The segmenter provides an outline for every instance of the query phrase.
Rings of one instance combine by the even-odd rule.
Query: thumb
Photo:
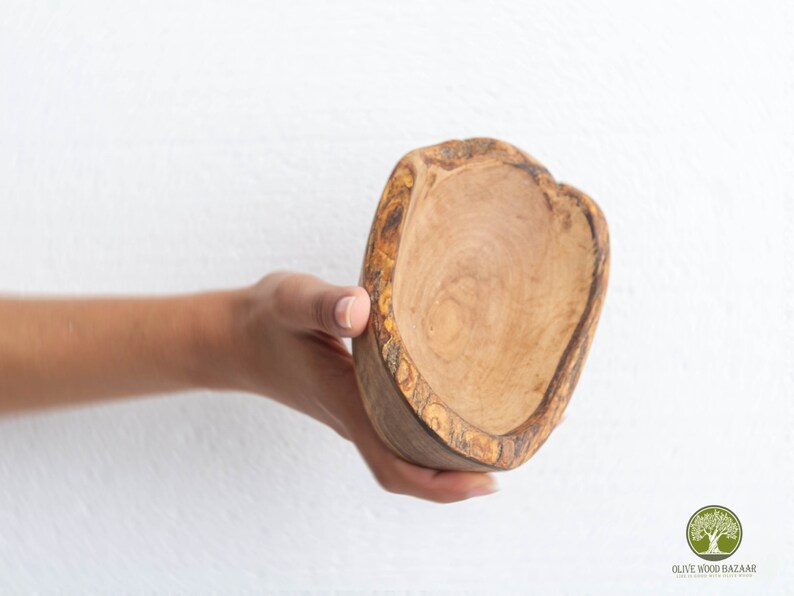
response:
[[[286,276],[280,280],[276,289],[276,302],[283,323],[297,328],[320,331],[336,336],[345,337],[355,337],[361,334],[366,327],[370,310],[370,297],[364,288],[356,286],[334,286],[312,275],[295,273]]]

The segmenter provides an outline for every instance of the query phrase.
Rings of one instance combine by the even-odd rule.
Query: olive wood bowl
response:
[[[508,143],[486,138],[473,138],[413,150],[399,161],[386,184],[371,227],[359,283],[370,293],[372,308],[366,331],[352,341],[356,377],[365,408],[380,438],[398,455],[411,462],[434,469],[487,471],[512,469],[527,461],[541,446],[560,419],[579,378],[601,310],[608,278],[609,245],[607,224],[599,207],[586,195],[567,184],[558,184],[539,162]]]

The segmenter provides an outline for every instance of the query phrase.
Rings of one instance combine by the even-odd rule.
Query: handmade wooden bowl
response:
[[[413,150],[399,161],[387,183],[372,224],[360,279],[373,301],[367,330],[352,342],[357,381],[368,414],[381,439],[402,458],[429,468],[484,471],[515,468],[530,458],[544,442],[563,414],[583,367],[605,296],[609,263],[608,229],[602,212],[592,200],[571,186],[557,183],[541,164],[512,145],[492,139],[477,138]]]

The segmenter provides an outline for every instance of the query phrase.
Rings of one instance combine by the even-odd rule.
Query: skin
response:
[[[355,379],[352,358],[341,338],[358,336],[364,331],[369,317],[370,299],[365,289],[357,286],[334,286],[310,275],[277,270],[250,287],[177,296],[137,298],[59,298],[37,299],[0,298],[0,415],[111,399],[198,389],[245,391],[266,396],[303,413],[334,429],[343,439],[352,441],[379,483],[386,490],[446,504],[496,491],[493,475],[475,472],[441,471],[415,466],[399,457],[381,441],[368,419]]]

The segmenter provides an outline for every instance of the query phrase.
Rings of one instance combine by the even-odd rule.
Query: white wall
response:
[[[793,584],[792,436],[794,379],[791,176],[794,171],[794,8],[785,0],[762,2],[340,2],[30,3],[4,1],[0,6],[0,290],[39,293],[161,293],[248,284],[275,267],[307,271],[337,283],[355,283],[374,209],[391,167],[406,150],[452,138],[487,135],[510,141],[543,161],[557,178],[583,188],[601,204],[611,227],[612,271],[604,314],[566,421],[526,466],[499,476],[503,490],[497,496],[444,506],[384,493],[350,446],[313,421],[256,396],[198,393],[0,420],[0,593],[166,592],[229,593],[270,589],[436,589],[554,593],[782,593]],[[750,580],[674,580],[671,565],[698,562],[682,538],[693,511],[712,503],[728,506],[743,520],[744,540],[732,562],[755,562],[759,572]]]

